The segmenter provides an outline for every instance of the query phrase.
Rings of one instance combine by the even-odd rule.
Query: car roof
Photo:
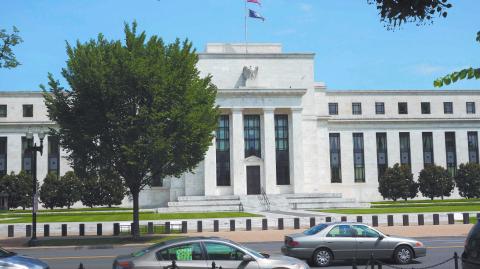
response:
[[[214,236],[194,236],[190,237],[186,236],[188,237],[184,237],[172,239],[164,241],[163,240],[164,245],[186,242],[199,241],[210,240],[221,241],[225,242],[234,243],[233,241],[223,238]]]

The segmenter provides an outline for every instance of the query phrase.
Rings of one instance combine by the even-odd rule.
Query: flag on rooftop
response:
[[[247,2],[258,4],[260,7],[261,5],[261,4],[260,0],[247,0]]]
[[[253,18],[260,19],[263,21],[265,20],[265,18],[255,11],[250,9],[249,10],[249,17]]]

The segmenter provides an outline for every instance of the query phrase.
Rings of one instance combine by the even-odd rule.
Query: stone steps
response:
[[[224,195],[220,196],[180,196],[176,199],[179,201],[201,201],[220,200],[238,200],[240,199],[239,196],[233,195]]]
[[[239,210],[239,206],[237,205],[223,206],[225,205],[218,205],[214,206],[176,206],[160,208],[157,209],[157,212],[162,213],[186,212],[223,212],[221,211],[228,212],[238,212]]]

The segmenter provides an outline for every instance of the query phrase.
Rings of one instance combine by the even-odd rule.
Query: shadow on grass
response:
[[[70,238],[72,237],[64,238],[43,238],[39,240],[37,246],[93,246],[105,248],[113,247],[113,245],[138,244],[145,244],[149,243],[153,244],[181,237],[182,236],[151,235],[153,236],[142,236],[135,239],[130,236],[120,236],[110,237],[102,236],[104,237],[92,236],[81,237]],[[27,247],[27,242],[23,245]]]

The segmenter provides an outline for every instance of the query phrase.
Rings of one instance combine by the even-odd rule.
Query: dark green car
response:
[[[340,223],[321,224],[313,227],[307,230],[302,233],[286,236],[282,252],[285,255],[302,259],[309,260],[313,265],[322,267],[330,265],[335,260],[369,259],[372,255],[376,259],[393,259],[400,264],[409,264],[414,258],[421,257],[426,255],[426,249],[422,242],[414,239],[398,237],[386,235],[365,224],[340,222]]]

